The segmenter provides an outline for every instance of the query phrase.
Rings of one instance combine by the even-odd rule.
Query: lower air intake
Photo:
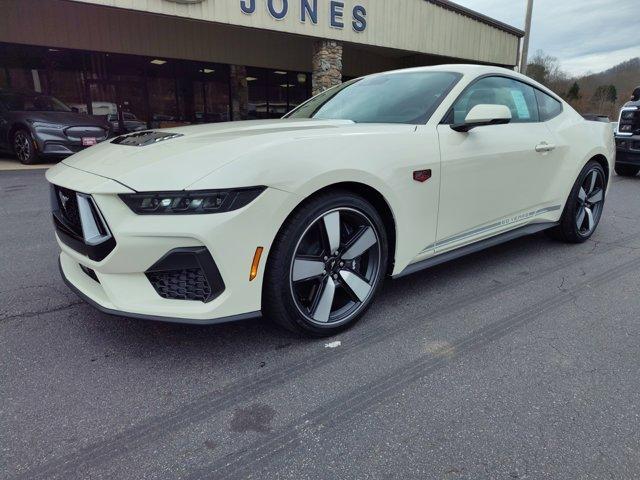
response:
[[[150,272],[146,274],[153,287],[160,296],[167,299],[190,300],[206,302],[211,296],[211,288],[202,269],[187,269],[159,272]]]
[[[177,248],[170,251],[150,268],[145,273],[149,281],[159,296],[166,299],[200,301],[205,303],[213,300],[224,291],[225,286],[218,269],[209,252],[205,247]]]

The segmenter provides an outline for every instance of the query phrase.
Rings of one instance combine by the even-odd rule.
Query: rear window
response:
[[[539,90],[536,90],[536,98],[538,103],[539,115],[542,122],[549,120],[559,115],[562,111],[562,103],[545,93]]]

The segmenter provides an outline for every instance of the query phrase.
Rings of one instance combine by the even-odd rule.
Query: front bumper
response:
[[[209,324],[258,317],[261,309],[262,280],[269,249],[294,200],[291,194],[269,187],[254,201],[242,209],[226,213],[203,215],[140,216],[132,212],[117,195],[131,191],[116,182],[61,164],[47,173],[48,180],[55,185],[89,194],[104,217],[115,240],[115,247],[104,259],[97,261],[66,244],[56,235],[61,251],[59,262],[63,279],[79,296],[105,313],[136,318],[196,324]],[[214,261],[225,288],[204,301],[164,298],[151,283],[147,273],[171,251],[194,249],[199,247],[206,249]],[[253,281],[249,280],[251,264],[257,247],[264,247],[258,275]]]
[[[105,128],[97,127],[67,127],[66,129],[49,127],[38,126],[32,128],[32,134],[39,154],[44,156],[59,157],[66,157],[88,148],[87,146],[83,145],[83,138],[95,138],[97,143],[103,142],[108,138],[110,131]]]
[[[83,300],[105,314],[147,320],[178,323],[209,325],[215,324],[246,320],[257,318],[261,317],[261,312],[259,311],[208,320],[199,320],[153,315],[123,311],[113,308],[103,291],[97,289],[93,292],[93,296],[89,296],[79,289],[73,281],[68,278],[62,265],[62,254],[59,261],[59,268],[61,276],[66,285]],[[87,274],[80,267],[72,262],[68,265],[67,272],[71,272],[72,277],[78,276],[78,269],[83,274]],[[77,277],[75,282],[82,282],[86,280]]]
[[[637,135],[633,136],[616,136],[616,164],[636,166],[640,166],[640,136]]]

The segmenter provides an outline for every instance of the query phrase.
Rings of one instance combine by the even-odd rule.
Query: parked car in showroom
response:
[[[615,169],[618,174],[622,176],[636,176],[640,171],[640,97],[640,86],[634,92],[635,99],[625,104],[621,110],[615,136],[616,138],[617,151]]]
[[[109,137],[110,125],[103,119],[75,112],[69,107],[54,97],[34,92],[25,92],[6,90],[0,90],[0,149],[15,154],[22,164],[33,164],[43,157],[65,157],[103,141]]]
[[[69,158],[46,173],[52,188],[52,209],[60,249],[60,273],[73,291],[103,312],[139,318],[205,324],[265,316],[293,330],[319,336],[335,334],[358,320],[370,305],[386,276],[400,277],[507,240],[545,230],[567,242],[582,243],[592,236],[600,220],[613,167],[615,145],[611,125],[586,120],[544,86],[510,70],[483,66],[448,65],[387,72],[352,80],[315,96],[279,120],[237,122],[141,132],[122,136]]]
[[[111,124],[113,131],[119,134],[142,131],[147,129],[147,125],[146,122],[139,120],[133,113],[127,112],[122,112],[118,113],[107,115],[107,121]]]

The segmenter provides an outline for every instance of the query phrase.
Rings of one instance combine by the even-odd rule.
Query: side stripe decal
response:
[[[420,254],[424,253],[435,248],[444,246],[483,233],[508,225],[515,223],[519,221],[535,217],[549,212],[556,211],[561,209],[561,205],[556,205],[547,207],[530,212],[518,215],[514,217],[502,219],[489,225],[475,228],[466,231],[444,239],[438,242],[429,245],[422,250]]]

